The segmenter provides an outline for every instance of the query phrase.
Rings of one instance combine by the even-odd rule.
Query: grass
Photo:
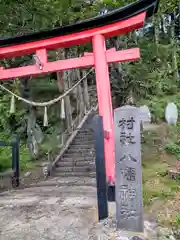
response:
[[[10,147],[0,147],[0,172],[2,172],[10,168],[11,168],[12,160],[12,148]],[[30,157],[27,147],[24,145],[20,147],[20,165],[21,171],[23,171],[27,169],[29,169],[33,167],[33,162]]]
[[[170,140],[174,145],[177,141],[178,137],[179,125],[175,127],[167,126],[166,124],[162,124],[155,131],[145,132],[144,137],[145,142],[142,147],[143,149],[142,165],[143,167],[143,196],[145,211],[147,214],[151,214],[156,215],[160,223],[164,225],[172,225],[178,227],[180,226],[180,201],[179,197],[180,187],[178,181],[170,179],[168,175],[168,170],[176,165],[176,159],[177,161],[176,153],[177,155],[176,148],[172,147],[167,148]]]
[[[28,171],[34,170],[38,164],[42,161],[47,161],[47,157],[46,152],[52,152],[51,156],[55,156],[59,153],[60,149],[62,142],[61,144],[62,138],[58,139],[57,137],[57,133],[59,129],[55,128],[54,128],[47,134],[45,134],[45,137],[43,141],[40,145],[40,150],[38,155],[37,158],[33,158],[30,154],[27,146],[24,142],[20,142],[20,167],[21,173]],[[10,168],[11,168],[12,160],[12,148],[10,147],[0,147],[0,172],[3,172]],[[6,140],[7,138],[6,139],[2,137],[0,140]],[[11,139],[6,141],[10,143]]]

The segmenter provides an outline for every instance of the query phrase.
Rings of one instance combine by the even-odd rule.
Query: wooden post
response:
[[[19,143],[16,135],[14,135],[12,141],[12,171],[13,169],[12,185],[14,187],[18,187],[20,184],[19,178],[20,176],[19,154]]]
[[[93,127],[93,136],[95,144],[96,160],[96,175],[97,193],[98,209],[98,213],[99,221],[107,218],[108,216],[108,205],[107,192],[106,175],[105,164],[104,145],[104,136],[103,121],[101,116],[97,115],[93,118],[92,129]]]
[[[86,110],[88,110],[90,108],[89,95],[88,88],[87,79],[86,77],[83,81],[83,96]],[[84,77],[86,73],[85,72],[84,70],[83,72],[83,77]]]

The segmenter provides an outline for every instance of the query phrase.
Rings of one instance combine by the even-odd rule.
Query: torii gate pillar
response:
[[[104,147],[105,151],[106,174],[109,179],[107,179],[107,180],[109,184],[113,184],[114,182],[115,176],[114,147],[115,149],[114,136],[114,129],[113,118],[112,103],[111,96],[110,81],[109,76],[108,63],[106,57],[106,49],[105,40],[104,36],[99,34],[100,35],[95,35],[92,40],[94,56],[95,69],[96,75],[96,82],[98,99],[99,115],[103,117],[104,132],[108,133],[104,140],[105,148]]]

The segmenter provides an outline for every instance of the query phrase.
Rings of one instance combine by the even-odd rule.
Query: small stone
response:
[[[118,231],[117,234],[117,238],[115,239],[120,240],[145,240],[144,236],[145,237],[143,233],[138,233],[127,231]],[[136,234],[138,235],[135,235]]]
[[[154,222],[144,221],[144,233],[147,239],[152,239],[150,240],[157,239],[156,223],[157,222]]]
[[[143,240],[143,239],[137,236],[135,236],[131,238],[133,239],[131,240]]]
[[[33,173],[31,172],[26,172],[24,175],[25,178],[27,178]]]
[[[107,226],[109,222],[108,219],[105,219],[103,223],[105,227],[106,226]]]
[[[168,124],[171,124],[176,125],[178,118],[178,111],[177,106],[173,103],[168,103],[167,107],[166,105],[165,114],[165,118]]]
[[[169,238],[169,240],[176,240],[176,238],[172,235],[170,235]]]
[[[169,238],[169,236],[174,234],[172,232],[170,229],[166,228],[159,228],[159,232],[158,230],[159,236],[164,237],[165,240],[168,236],[168,240]]]
[[[128,237],[124,236],[119,236],[118,234],[117,239],[118,240],[130,240]]]

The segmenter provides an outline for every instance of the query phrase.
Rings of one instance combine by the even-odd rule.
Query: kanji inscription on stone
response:
[[[135,144],[134,138],[136,137],[132,136],[132,134],[131,133],[121,132],[120,135],[120,142],[124,145],[127,143]]]
[[[142,190],[142,180],[141,157],[141,152],[140,129],[140,119],[139,108],[134,107],[130,106],[124,106],[114,110],[115,139],[116,178],[116,210],[117,226],[119,229],[132,231],[137,232],[143,232],[143,213]]]
[[[129,181],[135,181],[136,179],[136,169],[132,167],[127,167],[124,169],[119,170],[121,171],[122,177]]]

